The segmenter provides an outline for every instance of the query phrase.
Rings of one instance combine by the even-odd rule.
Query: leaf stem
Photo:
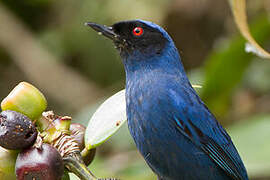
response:
[[[81,156],[84,157],[86,157],[90,152],[90,150],[89,150],[85,147],[81,152]]]

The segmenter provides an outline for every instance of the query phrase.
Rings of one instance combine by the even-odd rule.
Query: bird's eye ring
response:
[[[137,36],[141,36],[143,33],[143,29],[141,27],[137,27],[133,29],[133,35]]]

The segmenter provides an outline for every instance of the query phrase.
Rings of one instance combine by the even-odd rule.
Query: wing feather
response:
[[[246,179],[239,172],[242,168],[239,164],[236,159],[232,157],[231,153],[227,151],[224,147],[215,142],[212,138],[206,135],[197,127],[189,120],[188,121],[188,125],[183,122],[183,120],[180,124],[179,119],[176,122],[178,129],[183,135],[187,137],[197,145],[201,149],[219,166],[233,179],[236,180],[242,180]],[[199,138],[199,143],[197,139],[197,138]]]

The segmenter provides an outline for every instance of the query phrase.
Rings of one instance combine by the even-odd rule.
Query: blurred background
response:
[[[18,82],[25,81],[32,83],[44,93],[49,103],[49,109],[54,111],[58,114],[72,116],[74,121],[82,123],[86,125],[95,109],[109,96],[124,88],[125,84],[125,77],[124,70],[119,57],[111,42],[83,25],[87,21],[110,25],[117,21],[131,19],[143,19],[152,21],[161,25],[167,30],[174,40],[180,52],[183,62],[192,84],[202,85],[202,89],[197,89],[201,97],[218,119],[227,129],[239,151],[247,168],[250,177],[254,180],[270,179],[270,61],[261,59],[245,52],[245,41],[238,32],[232,16],[228,2],[224,0],[128,0],[25,0],[0,0],[0,98],[3,99]],[[151,180],[156,179],[137,151],[125,125],[107,142],[98,148],[96,157],[90,168],[98,177],[114,177],[131,180]],[[247,5],[248,17],[252,34],[263,47],[270,50],[270,0],[250,0]]]

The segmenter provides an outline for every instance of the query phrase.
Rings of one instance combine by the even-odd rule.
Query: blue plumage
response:
[[[125,67],[126,75],[126,91],[127,113],[129,129],[139,150],[146,161],[151,168],[161,180],[196,180],[200,179],[204,180],[224,180],[228,179],[241,180],[248,180],[246,171],[240,157],[229,136],[201,100],[191,85],[186,75],[177,50],[172,40],[164,29],[155,24],[146,21],[136,20],[134,21],[127,21],[114,24],[111,28],[108,28],[91,23],[89,25],[114,41],[120,52]]]

